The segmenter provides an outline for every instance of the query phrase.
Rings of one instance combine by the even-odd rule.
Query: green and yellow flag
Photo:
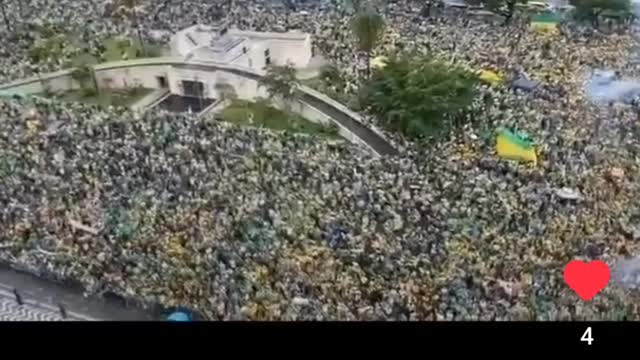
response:
[[[507,159],[525,162],[532,162],[537,165],[537,155],[532,141],[526,136],[521,134],[517,134],[505,129],[500,129],[498,132],[496,147],[497,152],[499,156]]]
[[[485,70],[483,69],[478,72],[479,79],[484,82],[493,86],[496,86],[502,84],[504,80],[504,77],[500,74],[496,72],[489,70]]]
[[[372,68],[379,69],[383,69],[387,66],[389,59],[385,56],[379,56],[372,59],[371,58],[370,64]]]

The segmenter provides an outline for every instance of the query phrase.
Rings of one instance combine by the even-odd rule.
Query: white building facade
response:
[[[311,36],[305,33],[295,32],[278,33],[272,32],[258,32],[230,29],[223,25],[210,26],[204,25],[195,25],[178,32],[171,37],[171,55],[200,61],[212,61],[256,69],[261,69],[269,65],[284,65],[289,62],[296,68],[301,69],[308,66],[312,57],[312,49]]]
[[[282,33],[245,31],[234,29],[230,29],[224,25],[209,26],[205,25],[195,25],[178,32],[172,36],[170,45],[172,57],[201,62],[211,62],[245,68],[255,71],[263,71],[268,65],[281,66],[289,63],[299,71],[311,69],[312,49],[311,36],[305,33],[295,32]],[[218,98],[215,89],[217,83],[229,83],[223,76],[214,72],[172,69],[163,80],[172,93],[187,96],[194,96],[208,98]]]

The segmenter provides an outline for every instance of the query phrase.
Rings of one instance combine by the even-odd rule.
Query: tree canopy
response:
[[[430,57],[421,56],[415,57],[404,56],[390,59],[387,66],[383,69],[375,71],[367,85],[363,88],[362,101],[371,108],[381,121],[384,126],[391,130],[398,131],[408,137],[417,138],[429,138],[448,132],[451,128],[455,118],[469,108],[475,95],[475,86],[479,80],[476,74],[461,67]]]
[[[282,66],[270,66],[267,68],[267,72],[265,76],[259,80],[259,85],[265,87],[268,93],[270,98],[278,96],[285,100],[289,100],[295,97],[295,91],[299,85],[299,81],[296,77],[296,69],[290,64]]]
[[[368,7],[357,12],[351,23],[353,33],[357,41],[358,50],[366,53],[367,75],[368,77],[370,74],[370,63],[371,53],[376,45],[381,39],[384,32],[385,24],[382,16],[371,8]]]
[[[296,76],[296,70],[291,63],[283,66],[268,66],[266,75],[259,80],[259,86],[265,87],[269,96],[269,100],[273,101],[275,97],[280,97],[283,101],[287,118],[290,116],[290,108],[293,102],[298,98],[299,94],[297,90],[300,85],[300,83]]]
[[[81,53],[72,60],[72,64],[74,68],[73,72],[71,74],[72,78],[77,81],[85,94],[95,94],[99,92],[99,88],[93,67],[98,63],[98,59],[95,57],[87,53]]]
[[[359,50],[369,52],[373,49],[375,45],[380,39],[384,31],[384,21],[381,15],[371,10],[361,10],[354,18],[352,22],[352,29],[357,41]]]
[[[631,4],[630,0],[571,0],[571,4],[575,7],[575,14],[577,18],[585,20],[591,20],[597,23],[597,17],[606,12],[613,12],[621,14],[626,14],[631,12]]]

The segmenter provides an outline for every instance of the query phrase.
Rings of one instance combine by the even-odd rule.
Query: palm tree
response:
[[[384,31],[385,24],[382,16],[370,8],[358,12],[352,21],[352,30],[357,40],[358,45],[358,49],[366,54],[366,64],[367,78],[369,78],[371,72],[370,65],[371,53],[372,51],[380,40]]]
[[[272,101],[274,97],[282,98],[288,117],[290,113],[290,104],[297,99],[298,94],[297,89],[300,85],[300,83],[296,76],[296,71],[292,64],[289,63],[283,66],[272,66],[268,67],[266,75],[259,80],[259,87],[265,87],[269,95],[269,99]]]
[[[143,56],[146,56],[146,51],[142,34],[138,18],[138,10],[141,5],[142,0],[117,0],[117,10],[118,9],[117,13],[127,18],[132,22],[133,26],[136,30],[140,44]]]
[[[0,10],[2,13],[3,18],[6,26],[8,30],[11,30],[11,26],[7,16],[5,0],[0,0]]]

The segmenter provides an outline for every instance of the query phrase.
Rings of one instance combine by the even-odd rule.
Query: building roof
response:
[[[228,29],[225,24],[209,25],[197,24],[179,31],[175,35],[177,49],[182,55],[186,55],[198,49],[207,48],[215,52],[225,53],[242,43],[249,40],[261,41],[270,40],[292,40],[307,41],[310,37],[308,33],[294,32],[288,32],[284,33],[278,32],[263,32],[249,31],[234,29]]]
[[[233,29],[229,32],[235,36],[245,37],[249,38],[279,40],[305,40],[311,36],[307,33],[297,32],[258,32]]]

